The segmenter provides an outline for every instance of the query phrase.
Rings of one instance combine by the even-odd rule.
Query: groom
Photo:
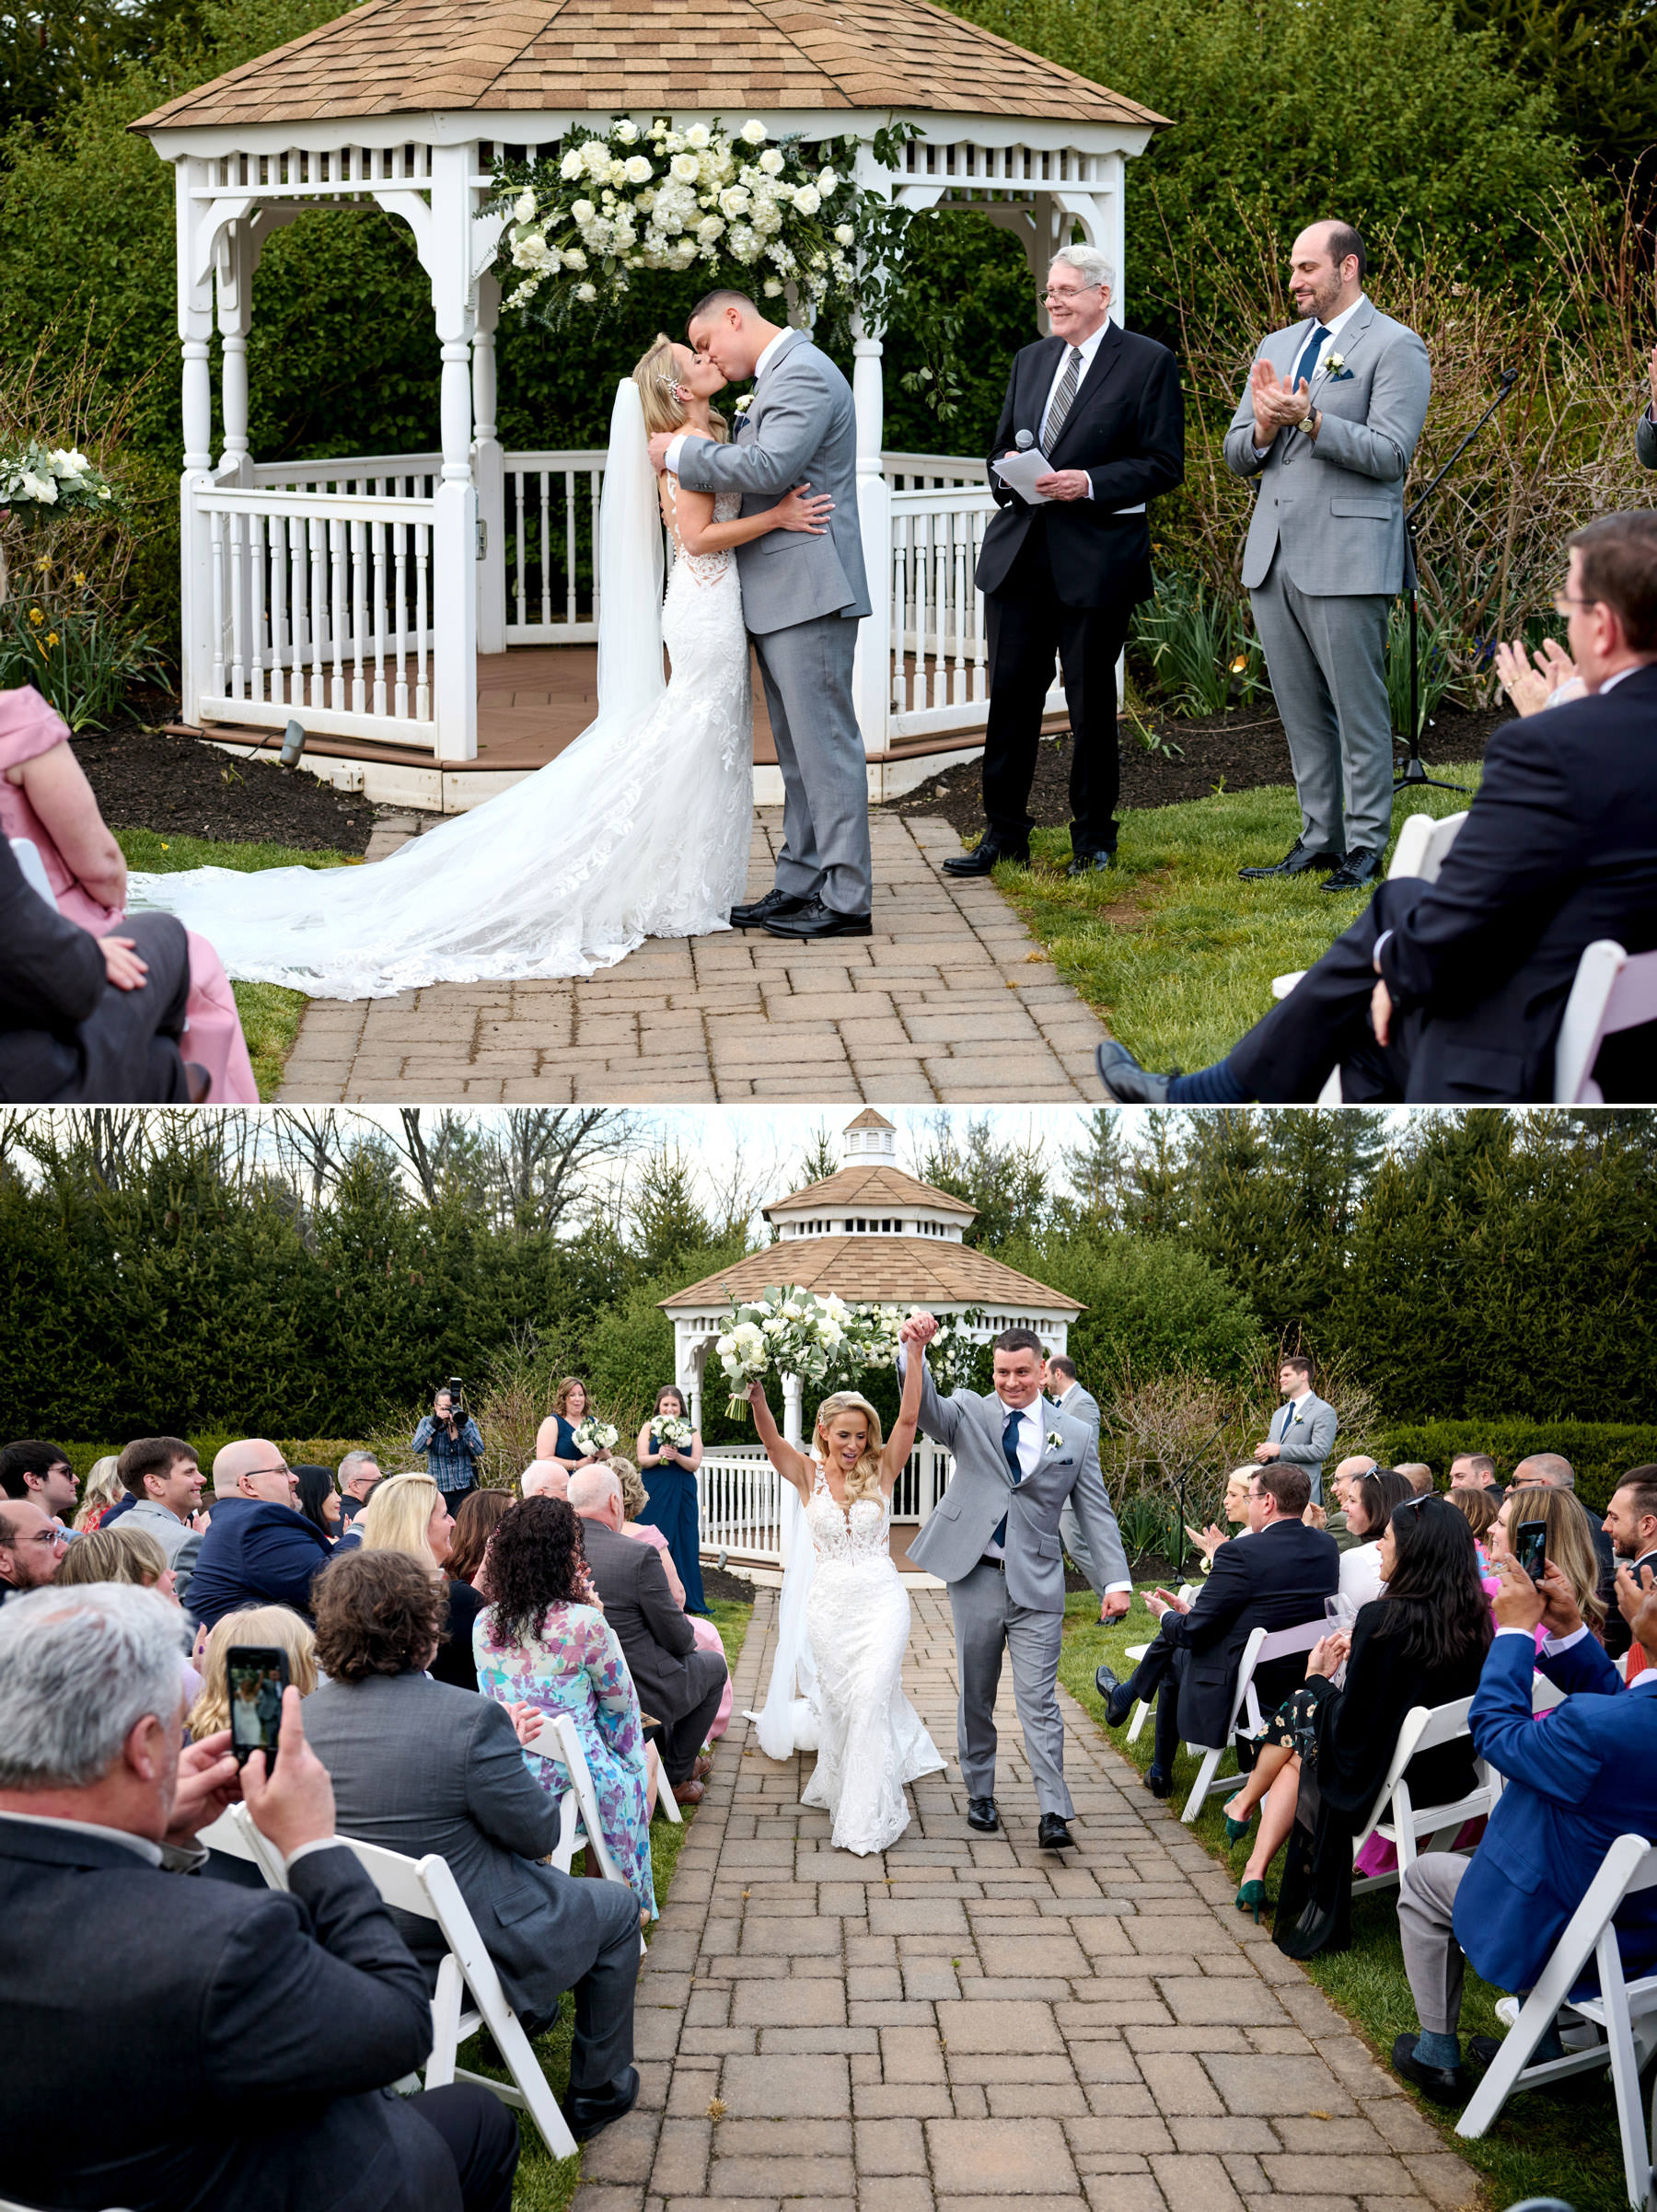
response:
[[[734,443],[724,446],[693,432],[652,436],[649,456],[691,490],[742,492],[742,515],[762,513],[796,484],[807,484],[835,501],[827,534],[776,530],[736,549],[745,619],[758,653],[771,724],[785,789],[784,834],[772,890],[731,913],[733,926],[803,940],[871,934],[872,874],[864,750],[853,707],[852,686],[858,622],[870,612],[858,516],[855,423],[852,391],[841,373],[804,332],[774,325],[740,292],[723,288],[708,295],[693,308],[687,330],[691,345],[731,382],[756,379],[751,407],[737,414]]]
[[[1065,1599],[1060,1520],[1065,1506],[1073,1505],[1084,1540],[1107,1581],[1131,1584],[1124,1547],[1103,1486],[1095,1440],[1086,1424],[1065,1414],[1042,1398],[1043,1351],[1034,1332],[1014,1326],[992,1340],[993,1394],[985,1397],[963,1389],[944,1399],[924,1370],[919,1426],[954,1454],[954,1466],[944,1496],[908,1550],[914,1565],[946,1581],[955,1621],[959,1684],[957,1753],[968,1792],[968,1824],[983,1833],[996,1830],[994,1708],[1004,1648],[1011,1655],[1015,1700],[1037,1797],[1039,1847],[1058,1850],[1074,1847],[1067,1824],[1074,1809],[1063,1776],[1063,1724],[1055,1695]],[[913,1314],[900,1330],[900,1360],[921,1356],[939,1326],[932,1314]]]

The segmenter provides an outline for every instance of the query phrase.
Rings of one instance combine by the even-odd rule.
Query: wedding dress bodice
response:
[[[673,582],[682,571],[689,581],[703,586],[721,581],[731,565],[731,553],[727,549],[703,553],[686,552],[679,536],[677,515],[678,480],[670,470],[666,477],[670,520],[669,532],[674,552],[673,574],[668,586],[670,598]],[[739,492],[720,492],[713,496],[713,518],[717,524],[734,520],[739,515],[742,495]]]
[[[889,1540],[890,1500],[858,1500],[847,1510],[838,1505],[829,1490],[824,1465],[817,1462],[812,1497],[805,1513],[818,1561],[859,1565],[875,1561],[890,1564]]]

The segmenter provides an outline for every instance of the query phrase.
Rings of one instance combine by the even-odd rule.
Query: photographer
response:
[[[479,1486],[479,1465],[483,1453],[483,1442],[478,1426],[466,1410],[463,1398],[451,1378],[451,1384],[435,1392],[432,1412],[421,1419],[411,1443],[413,1453],[427,1455],[427,1469],[452,1511]]]

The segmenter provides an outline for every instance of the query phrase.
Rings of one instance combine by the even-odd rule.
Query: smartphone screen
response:
[[[289,1680],[287,1653],[279,1647],[232,1646],[226,1656],[233,1752],[238,1765],[244,1765],[253,1750],[264,1750],[268,1772],[276,1756],[279,1745],[282,1697]]]
[[[1513,1548],[1519,1565],[1535,1584],[1541,1584],[1546,1566],[1546,1523],[1541,1521],[1529,1521],[1521,1523],[1516,1531]]]

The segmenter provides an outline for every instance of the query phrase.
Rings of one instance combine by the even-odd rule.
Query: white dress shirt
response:
[[[756,363],[754,373],[755,389],[783,342],[794,334],[792,328],[782,330],[762,351]],[[701,436],[701,433],[681,432],[675,436],[666,451],[666,469],[678,476],[683,445],[689,435]]]
[[[1327,363],[1330,353],[1337,350],[1338,335],[1360,308],[1369,304],[1366,296],[1362,292],[1350,307],[1321,324],[1329,334],[1328,341],[1319,353],[1317,365],[1313,373],[1313,379]],[[1295,350],[1291,373],[1298,364],[1307,340],[1317,324],[1315,318],[1301,335]],[[1255,448],[1257,453],[1269,451],[1277,433],[1262,446],[1259,441],[1259,432],[1257,425],[1255,435]]]
[[[1280,1444],[1286,1438],[1292,1424],[1292,1419],[1313,1394],[1309,1387],[1289,1401],[1275,1420],[1271,1439]]]

